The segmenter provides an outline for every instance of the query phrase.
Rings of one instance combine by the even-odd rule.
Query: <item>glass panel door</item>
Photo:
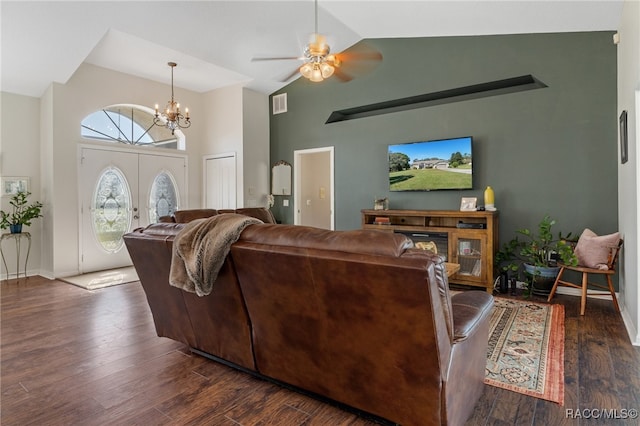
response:
[[[123,242],[122,236],[129,230],[132,219],[132,201],[129,187],[125,177],[117,167],[108,167],[98,179],[90,209],[94,234],[97,241],[107,253],[114,253],[121,249]]]
[[[453,261],[461,266],[456,275],[456,279],[465,280],[476,282],[484,282],[486,274],[485,267],[486,236],[477,236],[467,233],[457,232],[452,234],[452,243],[453,247],[452,252]]]
[[[157,223],[160,217],[172,215],[178,208],[178,203],[179,201],[177,188],[172,175],[168,172],[163,171],[158,174],[152,183],[149,200],[149,223]]]
[[[80,270],[83,273],[127,266],[131,265],[131,261],[121,236],[138,226],[138,155],[134,153],[95,149],[82,148],[79,173],[81,209]]]
[[[478,239],[474,239],[460,238],[457,243],[458,257],[460,268],[459,275],[470,275],[476,277],[481,276],[482,268],[482,254],[481,241]]]

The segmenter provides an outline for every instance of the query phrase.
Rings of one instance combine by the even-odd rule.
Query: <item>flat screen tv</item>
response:
[[[445,190],[461,190],[473,188],[472,157],[472,136],[447,139],[396,144],[389,145],[388,150],[390,191],[422,191]]]

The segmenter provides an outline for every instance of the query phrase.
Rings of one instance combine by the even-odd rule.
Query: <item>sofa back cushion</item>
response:
[[[241,214],[259,219],[265,223],[276,223],[275,217],[269,209],[262,207],[249,207],[251,208],[229,209],[222,209],[218,210],[214,209],[195,209],[179,210],[174,212],[173,216],[165,216],[161,218],[160,222],[187,223],[196,219],[207,218],[218,214],[229,213],[234,213]]]
[[[335,232],[300,226],[278,225],[251,225],[245,229],[239,241],[232,246],[231,253],[253,329],[254,353],[258,372],[383,417],[410,423],[410,419],[439,417],[441,406],[441,387],[440,362],[435,333],[434,318],[431,299],[432,295],[427,277],[433,274],[432,263],[426,258],[402,257],[403,249],[410,245],[405,236],[391,233],[364,230]],[[422,404],[404,404],[408,400],[420,400]]]
[[[368,230],[334,231],[305,226],[267,224],[247,227],[241,235],[240,240],[260,244],[293,247],[297,247],[301,249],[310,249],[329,250],[372,255],[399,257],[406,249],[413,246],[412,241],[406,236],[401,234]]]
[[[174,212],[175,223],[187,223],[193,220],[203,218],[207,218],[218,214],[218,211],[214,209],[190,209],[186,210],[179,210]]]

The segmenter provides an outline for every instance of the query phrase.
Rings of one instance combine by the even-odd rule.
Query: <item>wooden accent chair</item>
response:
[[[559,285],[582,289],[580,315],[585,315],[586,299],[588,294],[587,290],[589,285],[607,290],[611,293],[612,301],[617,312],[621,312],[616,297],[611,277],[616,273],[615,269],[619,254],[624,241],[620,239],[618,245],[610,247],[607,262],[607,269],[599,269],[580,266],[574,266],[559,264],[561,268],[550,293],[547,301],[551,301]],[[581,284],[577,284],[562,280],[563,273],[567,270],[575,271],[582,274],[582,280]],[[606,275],[607,286],[602,285],[588,281],[588,274],[601,275]]]

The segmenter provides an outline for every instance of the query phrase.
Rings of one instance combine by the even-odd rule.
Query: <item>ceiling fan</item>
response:
[[[344,52],[334,54],[330,53],[330,47],[327,43],[326,37],[318,32],[318,1],[315,0],[315,31],[311,36],[310,41],[304,49],[302,56],[288,57],[277,57],[253,58],[252,61],[295,60],[301,60],[305,63],[296,69],[280,81],[286,82],[299,73],[304,77],[314,82],[319,82],[334,75],[342,81],[351,81],[355,74],[362,74],[382,59],[382,54],[366,43],[362,42]]]

